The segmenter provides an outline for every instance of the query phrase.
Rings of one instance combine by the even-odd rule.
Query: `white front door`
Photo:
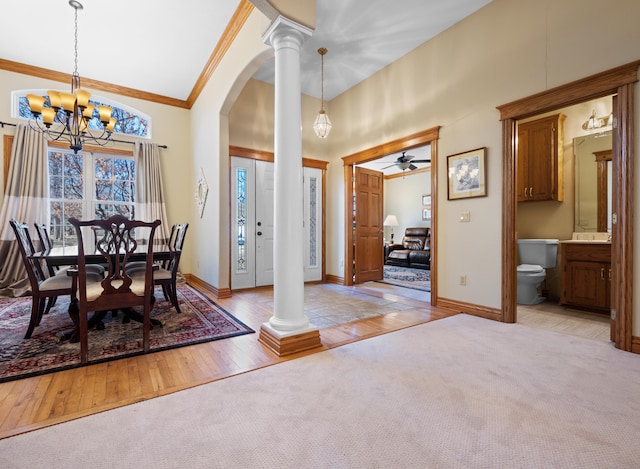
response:
[[[274,183],[274,164],[270,162],[260,161],[255,161],[256,173],[255,208],[255,218],[256,248],[255,252],[256,286],[272,285],[274,276],[273,270],[274,252]]]
[[[273,284],[274,242],[274,163],[239,157],[231,157],[231,220],[232,228],[231,251],[231,289],[239,289]],[[323,251],[323,195],[322,170],[313,168],[304,168],[304,206],[305,250],[304,281],[322,281]]]

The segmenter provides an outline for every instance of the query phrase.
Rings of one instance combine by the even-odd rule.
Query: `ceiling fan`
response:
[[[411,155],[405,155],[406,152],[403,151],[401,156],[398,157],[394,163],[381,169],[383,170],[394,166],[398,166],[400,168],[404,171],[408,169],[410,170],[414,170],[418,168],[418,167],[412,163],[430,163],[432,159],[414,160],[415,157]]]

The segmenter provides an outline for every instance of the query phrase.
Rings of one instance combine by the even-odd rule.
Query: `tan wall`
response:
[[[272,6],[278,10],[282,15],[312,29],[315,28],[316,21],[315,14],[316,0],[269,0]]]
[[[274,86],[251,78],[246,84],[229,112],[229,141],[231,145],[273,152],[274,148],[274,138],[273,134],[274,122]],[[324,160],[328,160],[329,140],[318,139],[313,130],[312,125],[320,108],[320,100],[303,94],[302,99],[302,125],[303,157]]]
[[[640,2],[630,1],[602,2],[598,0],[495,0],[490,4],[342,95],[331,101],[331,115],[335,123],[331,137],[331,160],[329,181],[332,192],[341,193],[344,187],[339,157],[437,125],[442,126],[438,146],[438,227],[438,296],[495,308],[501,307],[501,283],[502,131],[497,106],[640,58],[640,32],[635,19],[640,13]],[[488,197],[447,202],[446,186],[446,156],[479,147],[487,147]],[[340,238],[338,245],[344,245],[343,199],[336,206],[340,212],[333,221],[333,236]],[[459,213],[470,210],[472,223],[459,224]],[[585,47],[584,40],[596,32],[598,39],[592,47]],[[459,275],[467,275],[467,286],[458,286]],[[568,218],[573,220],[573,214],[566,204]],[[329,253],[340,258],[342,252]],[[329,259],[327,265],[339,265]]]

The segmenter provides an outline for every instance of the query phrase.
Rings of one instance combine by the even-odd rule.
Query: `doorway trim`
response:
[[[618,95],[617,102],[614,106],[614,133],[619,145],[613,147],[614,186],[613,213],[617,214],[618,223],[612,227],[612,274],[611,309],[617,311],[613,329],[613,337],[617,348],[632,352],[632,334],[633,234],[634,140],[634,85],[638,80],[639,60],[497,107],[502,123],[503,163],[502,250],[502,304],[503,322],[514,323],[517,319],[516,293],[517,289],[516,267],[517,263],[516,226],[516,186],[517,182],[516,161],[516,121],[527,117],[610,95]],[[636,352],[640,352],[640,342],[635,344]]]
[[[351,220],[352,214],[352,189],[354,173],[354,165],[378,159],[389,154],[407,150],[428,144],[431,144],[431,185],[432,207],[431,232],[431,253],[437,253],[437,181],[436,177],[437,171],[437,144],[440,126],[436,126],[431,128],[348,155],[342,158],[344,167],[345,233],[345,253],[344,257],[343,284],[349,286],[353,285],[353,273],[352,269],[354,257],[352,248],[354,240]],[[433,255],[431,263],[431,304],[434,305],[437,297],[437,255]]]

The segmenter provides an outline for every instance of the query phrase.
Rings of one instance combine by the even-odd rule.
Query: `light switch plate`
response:
[[[460,222],[470,222],[470,211],[465,211],[460,213]]]

